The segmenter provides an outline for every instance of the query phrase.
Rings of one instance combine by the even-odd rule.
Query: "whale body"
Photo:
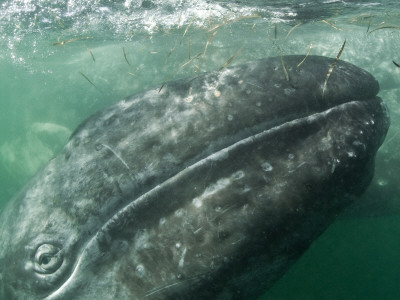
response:
[[[176,80],[132,96],[88,118],[73,133],[61,153],[53,159],[12,199],[0,217],[0,299],[255,299],[268,289],[301,255],[335,218],[338,214],[366,189],[373,175],[375,154],[385,137],[389,124],[388,110],[378,96],[379,83],[367,72],[347,62],[338,61],[331,74],[327,75],[335,59],[311,55],[298,67],[304,56],[285,56],[264,59],[226,68],[221,71],[201,74],[193,78]]]

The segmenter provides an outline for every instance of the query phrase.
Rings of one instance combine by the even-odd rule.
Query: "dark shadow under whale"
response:
[[[73,133],[63,151],[41,170],[9,204],[0,218],[0,297],[4,299],[255,299],[276,281],[326,228],[342,210],[366,189],[373,175],[375,154],[385,137],[389,124],[387,108],[377,95],[379,88],[377,81],[367,72],[349,63],[338,61],[326,83],[327,73],[335,59],[311,55],[298,67],[303,56],[285,56],[259,60],[190,78],[169,82],[161,89],[157,88],[134,95],[88,118]]]

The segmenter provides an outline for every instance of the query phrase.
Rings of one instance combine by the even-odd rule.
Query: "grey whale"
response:
[[[271,286],[301,255],[346,206],[366,189],[373,175],[375,154],[384,139],[389,126],[389,114],[383,101],[378,96],[379,83],[367,72],[347,62],[338,61],[322,94],[323,84],[333,59],[319,56],[310,56],[297,68],[303,56],[284,56],[289,81],[285,76],[280,57],[258,60],[189,78],[168,82],[161,90],[157,88],[136,94],[90,117],[75,130],[61,153],[53,159],[12,199],[0,217],[0,299],[255,299]]]

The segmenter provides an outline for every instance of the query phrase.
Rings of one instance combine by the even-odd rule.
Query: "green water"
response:
[[[400,272],[400,265],[397,261],[400,247],[400,241],[398,237],[400,233],[399,216],[382,218],[369,218],[353,220],[343,220],[335,222],[310,248],[296,264],[262,299],[299,299],[303,300],[316,299],[398,299],[400,292],[400,287],[398,283],[398,276]]]
[[[264,57],[285,54],[306,54],[312,43],[310,54],[336,57],[344,41],[346,45],[340,59],[346,60],[371,72],[380,82],[381,90],[379,94],[386,102],[391,112],[391,126],[385,142],[377,154],[376,173],[370,187],[354,208],[345,213],[319,238],[296,264],[262,299],[400,299],[400,286],[398,280],[400,273],[400,190],[399,186],[400,152],[400,70],[392,61],[400,63],[400,10],[396,1],[389,2],[318,1],[302,6],[300,1],[274,1],[272,7],[256,1],[251,5],[239,2],[217,1],[213,3],[198,1],[172,1],[115,1],[113,6],[110,1],[95,1],[83,4],[79,1],[68,1],[68,6],[61,1],[4,1],[0,15],[0,210],[37,171],[61,150],[72,131],[89,115],[131,94],[175,78],[191,76],[201,72],[218,69],[231,58],[233,64]],[[197,54],[203,52],[207,44],[206,54],[196,58]],[[391,27],[372,31],[383,26]]]

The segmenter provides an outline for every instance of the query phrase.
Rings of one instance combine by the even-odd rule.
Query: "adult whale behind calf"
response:
[[[323,91],[328,71],[334,59],[310,55],[300,67],[301,56],[284,56],[285,71],[280,57],[250,62],[192,78],[169,82],[162,87],[136,94],[90,117],[76,129],[62,152],[40,171],[12,201],[3,213],[0,222],[0,299],[254,299],[272,285],[328,226],[339,212],[367,187],[373,175],[374,157],[386,134],[389,124],[388,111],[378,96],[379,85],[369,73],[343,61],[337,63]]]

